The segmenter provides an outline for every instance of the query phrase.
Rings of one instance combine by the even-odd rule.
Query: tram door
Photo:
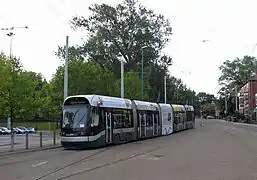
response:
[[[156,114],[152,114],[153,124],[153,135],[158,135],[159,122],[158,121],[158,115]]]
[[[140,113],[139,116],[139,137],[142,138],[146,136],[146,114]]]
[[[106,126],[106,142],[107,144],[112,143],[113,131],[113,124],[112,113],[110,112],[105,112]]]

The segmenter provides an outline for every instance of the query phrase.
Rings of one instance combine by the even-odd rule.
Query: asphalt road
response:
[[[78,151],[73,150],[55,149],[14,155],[7,157],[0,157],[0,175],[1,179],[12,180],[33,180],[37,179],[48,180],[58,179],[69,180],[77,180],[82,179],[99,180],[103,179],[108,180],[154,180],[158,179],[191,180],[250,180],[257,179],[257,127],[247,126],[229,123],[217,120],[206,120],[203,127],[199,127],[199,121],[198,119],[196,129],[186,131],[164,137],[99,149]]]
[[[11,143],[11,136],[9,135],[0,135],[0,153],[3,152],[9,151],[11,148],[10,141]],[[24,134],[15,134],[14,140],[15,138],[14,150],[25,149],[26,147],[26,135]],[[28,137],[29,143],[29,148],[41,147],[40,146],[40,136],[37,132],[37,134],[29,134],[29,139]],[[45,132],[42,136],[42,145],[44,146],[48,146],[53,144],[53,133]],[[57,135],[56,138],[56,143],[59,143],[59,139]]]

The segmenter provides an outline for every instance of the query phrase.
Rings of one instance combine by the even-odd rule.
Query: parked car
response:
[[[29,131],[24,127],[20,126],[15,128],[20,134],[26,133],[29,133]]]
[[[11,130],[10,130],[5,127],[0,127],[2,134],[10,134],[11,132]]]
[[[208,119],[214,119],[214,116],[212,116],[208,115],[207,118]]]
[[[0,135],[5,134],[5,131],[0,128]]]
[[[26,127],[26,128],[29,132],[30,133],[36,133],[36,131],[34,127]]]
[[[24,131],[17,129],[19,128],[13,128],[13,132],[16,134],[22,134],[23,132]]]

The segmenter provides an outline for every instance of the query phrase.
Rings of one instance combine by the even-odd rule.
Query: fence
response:
[[[60,138],[58,132],[54,131],[47,131],[43,132],[34,133],[18,134],[14,134],[14,142],[12,147],[11,139],[11,135],[0,135],[0,153],[3,152],[19,150],[24,149],[26,150],[31,149],[47,147],[54,146],[60,144]]]

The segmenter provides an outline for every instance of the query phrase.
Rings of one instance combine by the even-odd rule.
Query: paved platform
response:
[[[51,180],[58,179],[77,180],[82,179],[99,180],[103,179],[108,180],[154,180],[158,179],[191,180],[250,180],[257,178],[257,140],[257,129],[244,126],[240,126],[230,123],[225,123],[218,120],[205,120],[203,128],[199,126],[199,120],[197,120],[197,128],[168,136],[99,149],[78,151],[72,150],[64,150],[63,148],[23,154],[0,158],[0,169],[1,179],[16,180],[40,180]]]

